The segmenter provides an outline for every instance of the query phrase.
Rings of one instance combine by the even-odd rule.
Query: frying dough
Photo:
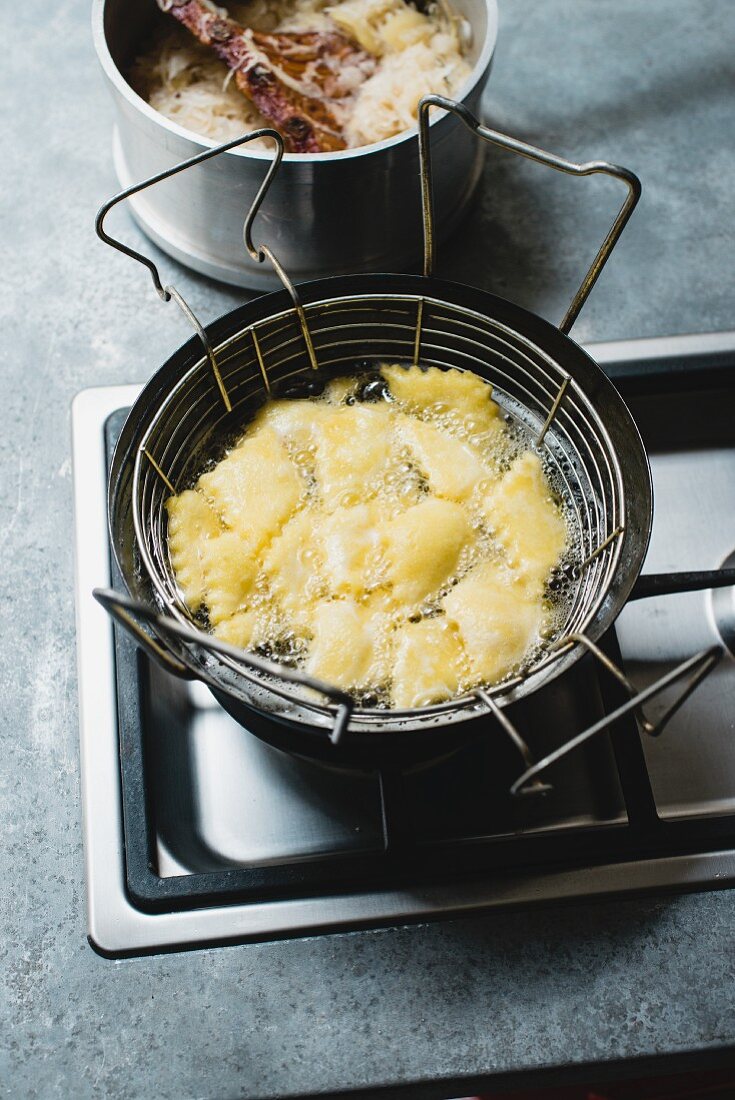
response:
[[[198,610],[204,601],[206,593],[206,584],[202,553],[204,544],[208,539],[216,537],[221,531],[220,521],[204,496],[199,491],[187,490],[177,496],[169,497],[166,502],[168,517],[168,543],[171,562],[179,588],[186,604],[194,611]]]
[[[367,405],[336,406],[329,415],[320,417],[316,432],[315,474],[323,504],[329,510],[358,503],[366,498],[374,496],[387,475],[393,432],[393,425],[385,407],[377,408]]]
[[[268,430],[275,431],[281,440],[286,443],[297,453],[307,451],[315,442],[320,421],[330,415],[330,409],[324,404],[315,402],[283,399],[269,401],[259,410],[248,431],[247,438]]]
[[[324,517],[321,523],[312,521],[314,536],[323,548],[325,574],[330,591],[336,595],[350,594],[359,596],[379,584],[384,566],[386,537],[382,519],[382,510],[374,500],[368,503],[338,509]]]
[[[483,464],[479,453],[467,443],[452,436],[433,424],[417,420],[411,417],[403,417],[400,423],[401,438],[408,444],[416,464],[428,481],[431,490],[436,496],[459,502],[467,500],[479,484],[489,477],[489,472]]]
[[[216,538],[211,538],[201,544],[201,557],[205,579],[206,600],[211,624],[216,625],[229,616],[245,607],[252,595],[259,567],[258,559],[253,551],[251,541],[236,531],[221,532]]]
[[[307,671],[316,677],[347,690],[374,688],[386,682],[390,675],[389,649],[390,645],[390,620],[387,614],[347,599],[321,603],[317,606],[312,618],[313,639],[306,665]]]
[[[542,587],[554,565],[558,563],[566,543],[566,524],[560,509],[552,499],[538,455],[529,451],[516,458],[500,481],[491,487],[482,504],[482,514],[507,553],[508,564],[535,587]]]
[[[450,698],[457,692],[462,680],[467,678],[467,661],[460,636],[453,623],[444,616],[436,616],[416,622],[407,622],[397,631],[396,654],[393,668],[392,695],[393,706],[400,709],[419,707]]]
[[[537,590],[529,586],[502,563],[485,562],[470,572],[442,601],[448,620],[457,625],[468,659],[473,681],[492,683],[499,680],[515,669],[529,650],[540,641],[545,618],[544,607]]]
[[[554,501],[538,455],[510,437],[487,382],[456,370],[395,366],[382,367],[382,384],[371,387],[366,401],[356,378],[336,378],[320,398],[268,400],[228,455],[192,488],[167,499],[169,554],[180,592],[192,612],[206,611],[214,635],[242,648],[288,643],[298,666],[346,691],[375,693],[398,709],[424,706],[513,673],[548,631],[549,611],[544,598],[545,583],[569,541],[563,512]]]
[[[301,511],[292,517],[268,548],[263,560],[263,572],[269,583],[271,595],[284,614],[284,618],[300,625],[308,624],[315,602],[324,591],[323,573],[324,559],[319,541],[315,537],[313,515],[308,511]]]
[[[469,515],[459,504],[434,498],[429,498],[390,521],[386,526],[386,540],[387,579],[391,587],[395,604],[406,611],[435,593],[447,583],[458,566],[462,550],[472,542],[474,535]]]
[[[238,532],[254,553],[260,550],[273,537],[295,509],[304,489],[304,484],[283,443],[273,428],[266,425],[253,435],[246,435],[243,441],[211,471],[201,476],[198,485],[228,528]]]
[[[230,644],[245,649],[250,648],[261,640],[261,619],[257,612],[252,610],[237,612],[227,619],[223,620],[216,625],[213,632],[217,638]]]
[[[436,367],[422,368],[418,366],[407,367],[397,364],[384,366],[381,371],[383,378],[387,381],[393,397],[415,415],[423,417],[428,413],[445,418],[449,426],[453,423],[467,431],[478,433],[493,431],[503,427],[498,406],[492,399],[492,387],[476,375],[456,370],[442,370]]]

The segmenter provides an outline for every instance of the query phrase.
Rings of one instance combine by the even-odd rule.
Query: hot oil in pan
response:
[[[516,460],[530,452],[540,459],[550,495],[562,515],[566,530],[565,547],[549,575],[543,592],[544,628],[540,642],[525,651],[522,661],[507,671],[505,679],[538,661],[553,640],[560,635],[570,612],[576,591],[576,565],[580,560],[580,503],[570,499],[564,457],[557,461],[546,447],[535,448],[536,428],[526,424],[512,402],[500,393],[495,395],[502,412],[502,429],[490,436],[469,418],[462,421],[460,429],[451,408],[437,404],[424,409],[417,418],[480,451],[490,478],[498,478],[509,471]],[[407,506],[431,499],[431,483],[410,447],[401,444],[400,435],[378,482],[371,481],[369,495],[357,490],[340,498],[340,508],[363,504],[365,495],[381,501],[387,517],[399,515]],[[396,402],[385,379],[373,364],[360,365],[353,374],[334,379],[326,385],[314,381],[282,393],[281,397],[310,401],[317,406],[394,406],[393,413],[404,416],[412,411]],[[259,575],[251,603],[258,616],[258,642],[249,648],[290,667],[306,667],[309,655],[308,631],[285,624],[274,615],[266,578]],[[454,569],[441,585],[407,614],[411,623],[434,619],[447,629],[442,601],[476,566],[502,559],[503,548],[477,510],[470,509],[474,533],[472,545],[463,549]],[[315,524],[325,517],[315,473],[316,442],[283,438],[305,484],[305,507],[311,510]],[[359,706],[388,709],[391,705],[391,684],[390,680],[353,692]],[[380,600],[381,581],[378,577],[373,585],[368,584],[360,602]],[[210,627],[205,607],[196,614],[202,626]],[[211,470],[229,449],[221,448],[218,457],[205,464]],[[392,631],[403,616],[398,610],[389,621]],[[455,694],[477,684],[477,676],[470,682],[460,684]],[[316,564],[313,550],[306,546],[301,553]],[[242,428],[228,442],[230,447],[242,439]],[[385,666],[392,667],[386,651]],[[386,633],[386,647],[392,642]]]

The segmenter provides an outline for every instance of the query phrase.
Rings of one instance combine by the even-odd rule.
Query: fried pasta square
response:
[[[328,416],[322,417],[318,423],[315,462],[315,472],[320,498],[328,512],[340,506],[348,506],[374,496],[385,478],[391,458],[393,435],[392,421],[384,407],[353,405],[333,407]]]
[[[428,498],[385,523],[386,549],[386,579],[391,587],[394,601],[406,612],[440,590],[448,582],[458,567],[463,550],[470,546],[475,536],[468,512],[458,503],[432,498]]]
[[[395,364],[382,366],[381,373],[388,384],[392,395],[398,402],[413,414],[423,417],[427,415],[446,418],[446,423],[462,429],[465,433],[484,433],[493,432],[502,428],[502,419],[498,405],[492,399],[492,387],[477,375],[453,369],[445,370],[435,367],[406,366]]]
[[[533,585],[542,587],[563,553],[568,537],[567,526],[561,510],[552,497],[538,455],[528,451],[516,458],[505,475],[489,489],[480,508],[488,525],[505,550],[509,565]]]
[[[468,672],[468,664],[459,632],[454,624],[445,616],[437,616],[416,622],[405,622],[397,632],[391,694],[393,706],[400,709],[419,707],[450,698],[455,694]]]
[[[216,538],[222,531],[220,520],[205,497],[195,490],[187,490],[166,500],[166,508],[168,516],[168,544],[171,563],[182,597],[191,610],[197,611],[203,603],[206,593],[206,582],[203,555],[205,545],[209,539]]]
[[[386,537],[382,511],[375,501],[338,509],[314,521],[314,534],[323,552],[324,570],[328,586],[333,595],[342,595],[350,594],[358,596],[379,585],[384,576],[385,566],[384,560]]]
[[[479,484],[490,478],[490,471],[482,462],[480,454],[469,444],[448,434],[435,425],[406,416],[401,418],[399,430],[401,439],[408,445],[415,463],[427,480],[432,493],[438,497],[459,502],[469,500]]]
[[[314,676],[345,690],[357,690],[377,687],[390,679],[390,648],[392,635],[389,615],[349,599],[324,602],[316,607],[312,620],[313,637],[306,665],[306,670]]]
[[[308,622],[315,603],[324,593],[324,556],[320,540],[316,537],[314,517],[309,510],[299,512],[289,520],[279,535],[274,538],[263,557],[263,573],[269,584],[270,593],[287,620],[300,625]]]
[[[243,541],[248,542],[253,552],[257,552],[272,539],[295,509],[304,491],[304,483],[278,434],[271,427],[265,426],[252,435],[248,435],[213,469],[200,477],[198,486],[229,529],[238,533]]]
[[[537,590],[525,583],[500,562],[485,562],[474,569],[451,590],[442,602],[448,620],[458,627],[474,682],[492,683],[503,678],[518,667],[527,653],[540,641],[545,624],[545,611]]]
[[[216,625],[236,612],[246,607],[253,594],[259,569],[259,560],[253,552],[251,542],[235,531],[223,531],[215,538],[210,539],[203,544],[201,554],[205,580],[205,597],[211,624]]]

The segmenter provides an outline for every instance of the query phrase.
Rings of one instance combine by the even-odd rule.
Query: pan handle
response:
[[[194,675],[183,663],[174,658],[143,630],[137,620],[141,619],[163,635],[172,636],[186,643],[196,645],[207,652],[228,657],[259,671],[308,688],[326,697],[334,706],[334,723],[329,736],[333,744],[338,744],[349,723],[354,705],[352,697],[337,687],[303,672],[282,666],[225,642],[196,628],[177,621],[142,603],[112,589],[97,588],[92,591],[95,598],[145,649],[151,656],[177,675],[193,679]],[[199,677],[209,683],[206,673]]]
[[[640,575],[629,598],[633,600],[682,593],[735,586],[735,568],[731,567],[715,570]]]
[[[284,149],[283,140],[277,131],[267,128],[262,128],[203,152],[120,192],[103,204],[96,215],[95,228],[98,237],[105,243],[140,263],[149,270],[156,291],[163,302],[174,300],[196,332],[204,348],[227,413],[232,412],[232,405],[218,366],[214,350],[204,328],[187,302],[176,288],[171,285],[163,286],[158,269],[153,260],[109,234],[104,227],[106,217],[116,205],[147,189],[192,167],[260,137],[269,137],[275,142],[276,153],[246,217],[243,232],[244,241],[249,250],[261,261],[265,256],[255,253],[251,238],[252,224],[281,161]],[[273,258],[277,271],[280,265]]]
[[[562,172],[576,176],[586,176],[601,173],[625,182],[628,192],[626,198],[584,278],[559,326],[561,333],[568,334],[630,217],[640,197],[641,185],[637,176],[627,169],[604,161],[592,161],[578,164],[481,125],[477,118],[462,104],[438,95],[429,95],[421,99],[419,106],[419,148],[424,244],[424,276],[432,275],[434,256],[434,233],[433,196],[430,149],[429,109],[434,106],[455,114],[472,132],[485,141]]]

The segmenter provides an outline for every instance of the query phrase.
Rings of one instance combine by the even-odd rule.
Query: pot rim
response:
[[[92,0],[92,31],[94,47],[103,70],[109,81],[130,105],[164,130],[199,146],[203,150],[216,147],[218,142],[174,123],[149,105],[132,87],[124,77],[113,58],[107,43],[104,22],[105,8],[109,0]],[[364,146],[331,152],[307,153],[284,153],[283,161],[289,163],[323,163],[336,162],[379,153],[386,149],[417,139],[417,125],[390,138]],[[458,89],[454,98],[460,102],[464,101],[482,80],[489,68],[497,43],[499,20],[497,0],[484,0],[487,16],[486,34],[479,57],[466,81]],[[272,152],[241,148],[230,151],[225,155],[254,161],[272,161]],[[443,110],[436,110],[429,123],[432,127],[448,114]]]

